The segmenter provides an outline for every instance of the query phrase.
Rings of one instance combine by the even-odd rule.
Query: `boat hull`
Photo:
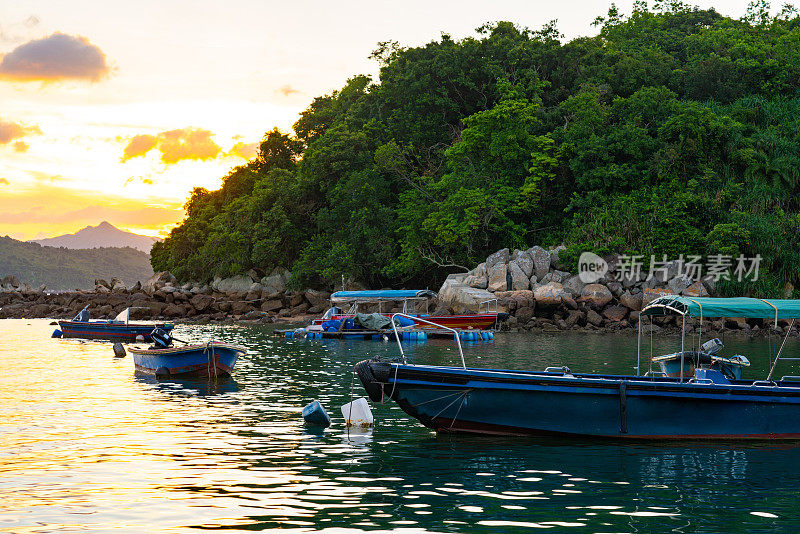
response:
[[[137,372],[159,376],[195,376],[218,377],[230,375],[238,358],[247,351],[243,347],[217,342],[164,349],[144,349],[134,348],[128,349],[133,356],[135,368]]]
[[[800,383],[782,383],[766,386],[738,381],[734,384],[682,383],[674,379],[603,375],[577,375],[405,365],[380,362],[363,362],[356,366],[362,383],[372,399],[391,398],[406,412],[435,431],[506,435],[559,435],[635,439],[800,439]]]
[[[88,322],[70,321],[59,321],[59,328],[64,338],[99,339],[122,341],[136,341],[137,336],[142,336],[145,342],[153,341],[150,335],[155,328],[160,328],[168,332],[175,328],[171,323],[151,324],[132,323],[126,324],[97,321]]]

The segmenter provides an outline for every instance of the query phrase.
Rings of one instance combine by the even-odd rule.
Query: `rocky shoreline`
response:
[[[679,275],[665,276],[667,281],[639,280],[627,285],[607,277],[594,284],[583,284],[578,277],[559,269],[558,248],[549,251],[536,247],[529,251],[499,251],[469,273],[450,275],[440,289],[438,297],[429,303],[434,314],[474,313],[485,300],[497,299],[497,310],[509,315],[501,325],[501,330],[543,332],[577,331],[602,333],[632,331],[638,328],[639,313],[643,306],[658,296],[671,293],[708,295],[708,286],[680,279],[681,290],[674,281]],[[180,284],[169,272],[159,272],[144,283],[129,287],[117,279],[96,281],[95,289],[86,291],[49,292],[43,287],[34,289],[10,275],[0,280],[0,318],[37,318],[70,319],[87,305],[93,318],[110,319],[126,308],[133,307],[132,318],[143,320],[162,320],[191,323],[222,323],[241,322],[263,324],[279,322],[308,322],[329,308],[330,293],[312,289],[297,291],[285,289],[289,273],[275,273],[256,282],[250,275],[216,280],[210,284]],[[750,336],[786,332],[789,323],[780,320],[777,331],[771,322],[758,319],[728,318],[703,322],[704,337],[711,333],[738,333]],[[642,333],[662,335],[680,331],[680,325],[673,316],[644,321]],[[508,280],[507,273],[522,272],[528,282],[527,289],[512,289],[524,284],[519,278]],[[687,333],[696,333],[699,325],[687,323]],[[498,271],[509,285],[499,282]]]

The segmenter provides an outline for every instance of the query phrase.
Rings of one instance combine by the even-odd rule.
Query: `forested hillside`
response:
[[[567,243],[567,259],[583,250],[669,256],[722,253],[764,256],[759,281],[726,288],[729,293],[776,294],[800,275],[800,19],[790,5],[773,17],[764,1],[753,3],[742,21],[675,2],[660,2],[651,10],[641,1],[627,17],[613,7],[596,21],[599,35],[563,42],[554,22],[535,32],[504,21],[483,26],[476,37],[455,41],[446,35],[423,47],[405,48],[393,42],[381,43],[372,56],[381,64],[379,81],[356,75],[339,91],[315,99],[287,135],[274,129],[265,136],[258,158],[231,171],[218,191],[195,189],[186,204],[188,218],[151,251],[154,270],[168,269],[181,279],[206,280],[259,268],[288,267],[299,285],[332,285],[343,273],[370,286],[437,285],[445,273],[473,266],[498,248]]]
[[[152,274],[148,254],[129,247],[117,248],[73,249],[49,247],[34,243],[20,242],[7,236],[0,238],[0,278],[6,275],[13,275],[34,287],[44,284],[50,289],[94,289],[94,280],[98,278],[109,280],[113,277],[121,278],[129,287],[137,281],[146,281]]]

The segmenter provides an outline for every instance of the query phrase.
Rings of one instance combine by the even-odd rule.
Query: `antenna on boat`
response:
[[[342,291],[346,291],[345,282],[345,276],[342,272],[341,276],[342,282]]]

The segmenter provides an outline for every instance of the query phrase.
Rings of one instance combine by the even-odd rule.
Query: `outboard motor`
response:
[[[724,345],[719,338],[713,338],[701,345],[701,351],[708,354],[714,355],[720,351],[724,346]]]
[[[170,334],[161,328],[157,328],[152,331],[151,336],[154,343],[154,347],[158,349],[162,349],[170,347],[172,343],[172,338]]]
[[[88,309],[88,305],[82,309],[73,319],[73,321],[80,322],[89,322],[90,318],[90,313]]]

